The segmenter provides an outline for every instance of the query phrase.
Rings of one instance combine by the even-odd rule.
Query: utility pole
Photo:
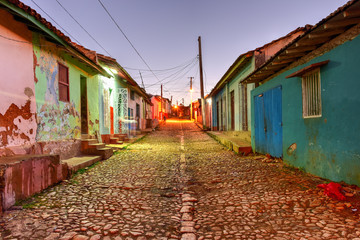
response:
[[[199,58],[200,76],[200,81],[201,99],[201,107],[202,121],[203,127],[204,129],[206,124],[205,117],[206,119],[205,112],[205,105],[204,94],[203,77],[202,57],[201,46],[201,36],[198,37],[199,49]]]
[[[193,77],[189,77],[190,79],[190,92],[191,96],[190,111],[190,120],[194,119],[193,118],[192,115],[193,115],[192,100],[192,94],[193,90],[192,85],[192,81]]]
[[[162,120],[163,118],[162,106],[163,98],[163,86],[161,83],[161,93],[160,108],[160,119],[158,120]]]

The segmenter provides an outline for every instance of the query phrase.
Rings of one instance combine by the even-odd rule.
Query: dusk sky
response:
[[[23,0],[24,3],[30,6],[72,39],[85,47],[105,55],[109,55],[117,60],[142,87],[142,83],[139,72],[141,72],[146,91],[152,94],[160,94],[160,82],[164,83],[164,97],[169,98],[173,95],[173,104],[184,98],[187,105],[190,101],[189,86],[189,77],[195,77],[194,86],[194,99],[200,96],[199,66],[196,58],[198,53],[198,35],[202,38],[203,63],[205,82],[205,94],[209,93],[240,54],[254,49],[285,35],[298,27],[308,24],[315,24],[347,2],[346,0],[304,0],[300,1],[284,0],[173,0],[101,0],[121,29],[153,71],[152,73],[137,54],[103,8],[98,0]],[[58,2],[82,25],[102,47],[97,44],[66,12]],[[44,12],[37,7],[34,3],[39,6],[59,24],[54,23]]]

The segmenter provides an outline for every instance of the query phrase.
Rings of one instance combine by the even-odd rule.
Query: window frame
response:
[[[320,67],[318,67],[313,70],[308,72],[302,76],[301,75],[302,83],[302,106],[303,104],[302,114],[304,119],[317,118],[323,117],[322,116],[322,111],[321,90],[321,80]],[[317,87],[316,89],[312,89],[310,93],[307,93],[306,90],[307,90],[306,85],[307,78],[310,76],[317,74],[317,80],[316,78],[317,83]],[[315,114],[310,115],[308,107],[309,106],[313,103],[309,103],[309,101],[318,102],[317,104],[318,112]],[[316,102],[315,104],[315,109],[316,107]]]
[[[58,63],[58,88],[59,94],[58,92],[59,97],[59,101],[66,102],[70,102],[70,91],[69,74],[69,68],[63,64],[59,62]],[[60,89],[60,85],[63,86],[65,86],[67,90],[67,99],[63,99],[61,98]],[[66,70],[66,76],[67,82],[62,82],[61,79],[60,74],[62,74],[60,69],[63,68]]]

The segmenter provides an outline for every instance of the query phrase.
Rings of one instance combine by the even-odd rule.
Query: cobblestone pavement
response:
[[[26,202],[21,206],[7,212],[0,221],[0,236],[4,239],[87,239],[91,240],[100,239],[108,240],[181,239],[185,240],[202,239],[360,239],[360,219],[351,203],[335,201],[327,197],[315,186],[323,180],[285,166],[280,162],[273,160],[264,161],[264,156],[241,157],[227,150],[188,121],[175,122],[169,121],[162,127],[113,157],[79,173],[71,179],[45,191]],[[359,194],[355,189],[347,188],[348,194]]]

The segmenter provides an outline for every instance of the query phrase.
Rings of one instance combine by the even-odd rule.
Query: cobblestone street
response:
[[[140,240],[147,239],[290,239],[360,239],[360,228],[359,215],[344,202],[335,201],[323,194],[322,190],[315,187],[323,180],[285,166],[280,162],[275,160],[263,161],[265,156],[254,156],[242,157],[228,150],[199,129],[195,124],[189,121],[174,121],[168,120],[166,124],[128,148],[86,170],[78,172],[73,178],[49,189],[5,213],[0,223],[0,232],[2,239],[92,239]]]

